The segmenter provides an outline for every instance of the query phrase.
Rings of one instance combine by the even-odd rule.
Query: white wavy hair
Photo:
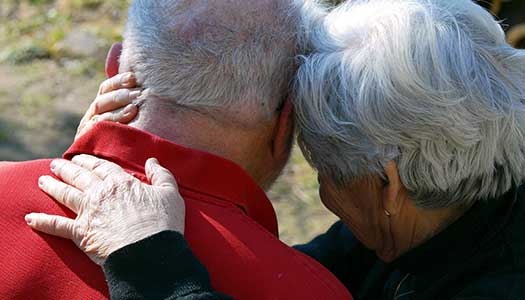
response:
[[[358,177],[376,174],[383,176],[385,164],[393,159],[397,164],[401,180],[408,190],[413,201],[421,208],[442,208],[457,205],[467,206],[479,200],[497,197],[522,182],[525,176],[525,51],[512,48],[507,44],[501,27],[487,11],[469,0],[353,0],[345,3],[330,11],[320,26],[311,30],[310,37],[315,52],[305,57],[296,77],[296,110],[300,143],[308,159],[317,170],[338,182],[346,182]]]

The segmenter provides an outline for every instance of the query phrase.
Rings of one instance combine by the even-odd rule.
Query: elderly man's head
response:
[[[490,14],[469,0],[356,0],[347,2],[329,13],[322,24],[311,33],[313,53],[305,58],[297,77],[295,106],[299,129],[299,140],[310,161],[319,170],[323,202],[349,225],[361,240],[386,260],[390,260],[442,229],[477,201],[499,197],[525,179],[525,53],[509,46],[499,25]]]
[[[299,27],[301,26],[300,5],[288,0],[242,0],[210,1],[166,0],[162,1],[134,0],[130,9],[121,61],[121,71],[134,70],[140,84],[146,89],[144,105],[138,120],[133,125],[195,148],[208,151],[230,159],[242,166],[263,186],[269,186],[281,171],[288,157],[293,134],[293,121],[290,101],[288,101],[289,87],[297,67],[295,58],[300,47]]]
[[[297,12],[287,0],[243,0],[209,1],[169,0],[161,1],[135,0],[131,5],[124,43],[121,65],[122,70],[132,69],[144,87],[149,89],[150,95],[166,100],[175,105],[199,109],[217,108],[232,113],[230,117],[245,123],[260,122],[262,117],[270,117],[287,98],[289,84],[295,70],[294,58],[297,53],[296,33],[299,20]],[[239,111],[249,113],[247,120],[245,115],[238,116]]]

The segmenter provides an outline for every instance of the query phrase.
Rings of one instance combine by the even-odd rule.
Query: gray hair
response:
[[[121,60],[121,67],[126,70],[133,69],[140,83],[148,90],[148,94],[157,98],[170,100],[175,105],[196,108],[233,108],[234,111],[247,106],[256,108],[252,118],[257,119],[256,115],[270,116],[289,93],[290,84],[296,69],[297,34],[300,23],[298,11],[289,1],[245,1],[241,0],[211,1],[163,0],[165,1],[134,0],[130,8],[128,21],[124,37],[124,48]]]
[[[470,205],[476,201],[500,196],[514,186],[519,185],[525,176],[525,52],[513,48],[506,43],[503,31],[491,15],[470,0],[353,0],[342,4],[329,13],[320,27],[311,31],[310,39],[315,52],[304,58],[296,79],[296,109],[300,143],[308,159],[318,171],[338,182],[347,182],[355,178],[374,174],[383,176],[385,163],[393,160],[397,163],[400,177],[415,204],[423,208],[439,208]]]

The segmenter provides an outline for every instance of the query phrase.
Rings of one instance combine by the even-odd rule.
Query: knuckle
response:
[[[93,163],[93,169],[95,170],[103,167],[104,165],[104,161],[99,159],[95,159]]]
[[[84,236],[84,232],[77,223],[78,222],[74,222],[68,226],[70,226],[71,227],[67,230],[72,233],[75,238],[80,239]]]
[[[130,98],[130,91],[126,89],[121,89],[123,90],[119,90],[118,96],[120,100],[121,99],[125,100]]]
[[[133,186],[135,182],[133,178],[125,177],[121,179],[122,185],[126,187],[127,188],[131,187]],[[119,185],[119,183],[117,182],[113,183],[116,185]]]
[[[119,83],[125,82],[125,79],[128,74],[127,72],[123,72],[125,73],[121,73],[114,77],[113,77],[115,81],[115,82],[121,84]]]
[[[66,194],[68,193],[66,189],[64,189],[57,187],[53,187],[53,189],[56,193],[57,196],[58,194],[59,199],[65,199],[63,200],[67,199],[68,195]]]
[[[121,86],[122,76],[121,74],[120,76],[112,77],[114,78],[110,79],[111,82],[110,87],[111,85],[111,90],[114,90],[120,87]]]
[[[103,81],[99,88],[99,95],[102,94],[104,94],[112,84],[111,85],[112,79],[108,79],[104,81]]]
[[[113,122],[117,122],[120,118],[120,113],[118,112],[110,112],[112,113],[108,113],[106,116],[107,119],[106,120]]]
[[[90,111],[89,115],[90,119],[93,115],[95,115],[99,113],[101,108],[100,105],[100,99],[97,97],[94,101],[92,105],[92,108],[88,111]]]
[[[119,102],[121,97],[122,97],[122,91],[119,90],[119,91],[112,93],[110,100],[110,102],[114,104]]]
[[[72,197],[73,199],[72,191],[69,189],[63,189],[63,197],[64,195],[63,199],[68,203],[72,203]]]
[[[87,245],[87,241],[88,231],[82,227],[78,226],[75,226],[73,233],[74,236],[77,241],[79,241],[79,243],[86,243]]]
[[[101,117],[97,119],[97,122],[110,121],[113,119],[109,116],[111,115],[107,113],[105,114],[101,116],[99,116]]]
[[[105,173],[109,173],[108,168],[109,170],[107,163],[101,160],[98,160],[94,162],[93,167],[93,171],[95,172],[99,172],[104,174]],[[108,175],[110,174],[105,174]]]
[[[82,175],[82,173],[80,169],[76,169],[72,171],[72,175],[71,178],[73,182],[77,182],[81,179]]]
[[[49,220],[50,230],[52,234],[56,234],[59,230],[58,228],[60,224],[59,223],[57,218],[52,218]]]

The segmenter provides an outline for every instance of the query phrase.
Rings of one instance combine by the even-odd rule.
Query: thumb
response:
[[[121,55],[122,49],[123,48],[122,43],[118,42],[120,43],[114,43],[109,51],[106,59],[105,70],[106,74],[108,78],[111,78],[115,76],[119,73],[119,60]]]
[[[145,166],[146,174],[147,178],[153,186],[164,187],[177,188],[177,183],[174,177],[170,171],[165,168],[161,166],[157,159],[153,158],[149,158]]]

